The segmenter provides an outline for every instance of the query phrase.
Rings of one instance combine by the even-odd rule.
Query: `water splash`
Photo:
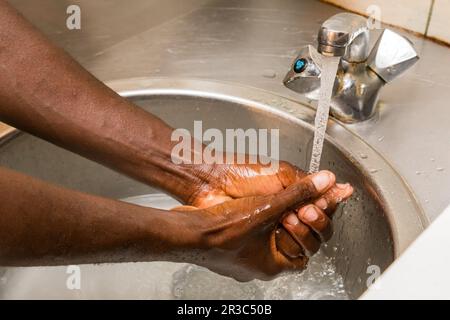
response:
[[[269,281],[254,280],[249,282],[239,282],[233,279],[219,275],[199,266],[187,264],[173,273],[171,293],[175,299],[349,299],[344,287],[343,279],[336,271],[333,260],[320,251],[311,258],[307,269],[301,273],[291,273],[280,276],[273,280]],[[176,206],[176,202],[166,195],[149,195],[125,199],[129,202],[141,205],[166,209]],[[171,206],[170,201],[174,202]]]
[[[342,277],[337,274],[332,260],[319,251],[310,261],[308,268],[301,273],[288,274],[280,276],[273,280],[269,281],[254,280],[249,282],[237,282],[236,280],[216,274],[204,268],[193,265],[187,265],[183,268],[177,271],[173,276],[172,290],[174,298],[182,300],[187,299],[201,300],[208,299],[273,299],[277,300],[284,299],[292,299],[301,300],[305,299],[324,300],[350,299],[349,298],[344,288]]]
[[[329,114],[332,92],[335,79],[340,59],[340,57],[331,57],[323,56],[322,61],[319,100],[315,118],[315,127],[314,136],[311,159],[309,168],[309,172],[312,173],[319,171],[320,163],[325,135]]]

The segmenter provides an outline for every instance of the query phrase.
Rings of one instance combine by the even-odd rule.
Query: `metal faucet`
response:
[[[317,49],[310,45],[303,47],[294,61],[283,82],[285,86],[313,100],[318,100],[323,56],[336,56],[341,58],[333,89],[333,94],[330,107],[332,115],[344,122],[359,122],[372,117],[375,113],[380,89],[412,66],[419,58],[411,42],[406,38],[388,29],[384,29],[369,55],[369,31],[366,18],[355,14],[347,13],[341,13],[331,17],[322,24],[318,34],[318,44]]]

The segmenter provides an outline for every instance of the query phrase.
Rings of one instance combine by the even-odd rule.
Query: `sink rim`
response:
[[[426,227],[430,223],[410,187],[390,163],[382,155],[344,125],[330,116],[326,138],[348,158],[362,173],[371,186],[376,186],[375,194],[379,197],[391,229],[395,260]],[[201,79],[185,78],[145,77],[147,78],[131,78],[109,81],[105,84],[125,98],[153,95],[175,95],[217,99],[237,103],[282,117],[299,124],[308,126],[313,130],[315,110],[309,105],[279,95],[268,91],[236,83]],[[0,146],[21,132],[16,129],[9,127],[0,132]],[[395,189],[395,193],[386,190],[382,190],[379,186],[389,186],[390,191]],[[359,154],[364,154],[368,157],[361,162]],[[374,168],[378,169],[376,173],[369,172]]]

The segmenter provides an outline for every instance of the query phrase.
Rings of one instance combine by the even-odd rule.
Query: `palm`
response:
[[[268,195],[274,194],[284,189],[290,185],[301,180],[305,176],[304,172],[288,163],[281,161],[278,170],[275,170],[259,164],[225,165],[217,165],[214,170],[209,173],[208,182],[198,187],[198,191],[192,199],[189,204],[201,208],[205,208],[233,199],[251,196]]]

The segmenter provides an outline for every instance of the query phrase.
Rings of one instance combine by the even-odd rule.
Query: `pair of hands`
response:
[[[259,164],[205,166],[198,170],[202,183],[194,186],[188,205],[171,209],[175,211],[187,211],[200,221],[201,229],[197,230],[203,251],[207,256],[201,264],[218,273],[243,281],[255,278],[268,279],[285,270],[304,270],[310,256],[317,252],[322,242],[328,240],[332,234],[331,217],[338,204],[351,196],[353,189],[349,184],[336,184],[335,175],[327,170],[308,176],[301,170],[287,162],[280,162],[278,170],[270,170]]]
[[[167,190],[190,205],[176,210],[193,210],[175,216],[179,221],[161,219],[154,209],[154,219],[134,208],[120,203],[56,188],[19,175],[5,173],[16,181],[15,190],[3,182],[2,202],[12,206],[3,217],[2,244],[10,255],[3,259],[29,265],[39,260],[39,264],[54,263],[52,255],[67,258],[59,261],[107,261],[144,259],[124,247],[144,241],[144,254],[160,255],[171,249],[179,251],[191,235],[201,240],[189,244],[191,248],[201,248],[206,260],[198,263],[216,271],[244,281],[254,277],[265,278],[286,269],[303,269],[308,259],[331,234],[330,216],[339,200],[349,197],[352,191],[351,186],[335,184],[335,176],[330,173],[308,176],[290,164],[281,162],[278,170],[271,172],[261,165],[207,165],[185,171],[171,161],[173,129],[160,119],[122,98],[97,80],[66,54],[48,41],[5,1],[0,0],[0,37],[2,41],[0,83],[0,118],[15,127],[146,183]],[[27,191],[27,196],[38,204],[26,211],[6,195]],[[183,231],[176,223],[182,220],[189,226]],[[117,215],[122,210],[129,210],[123,215]],[[173,241],[163,242],[165,236]],[[172,221],[174,228],[167,230]]]

